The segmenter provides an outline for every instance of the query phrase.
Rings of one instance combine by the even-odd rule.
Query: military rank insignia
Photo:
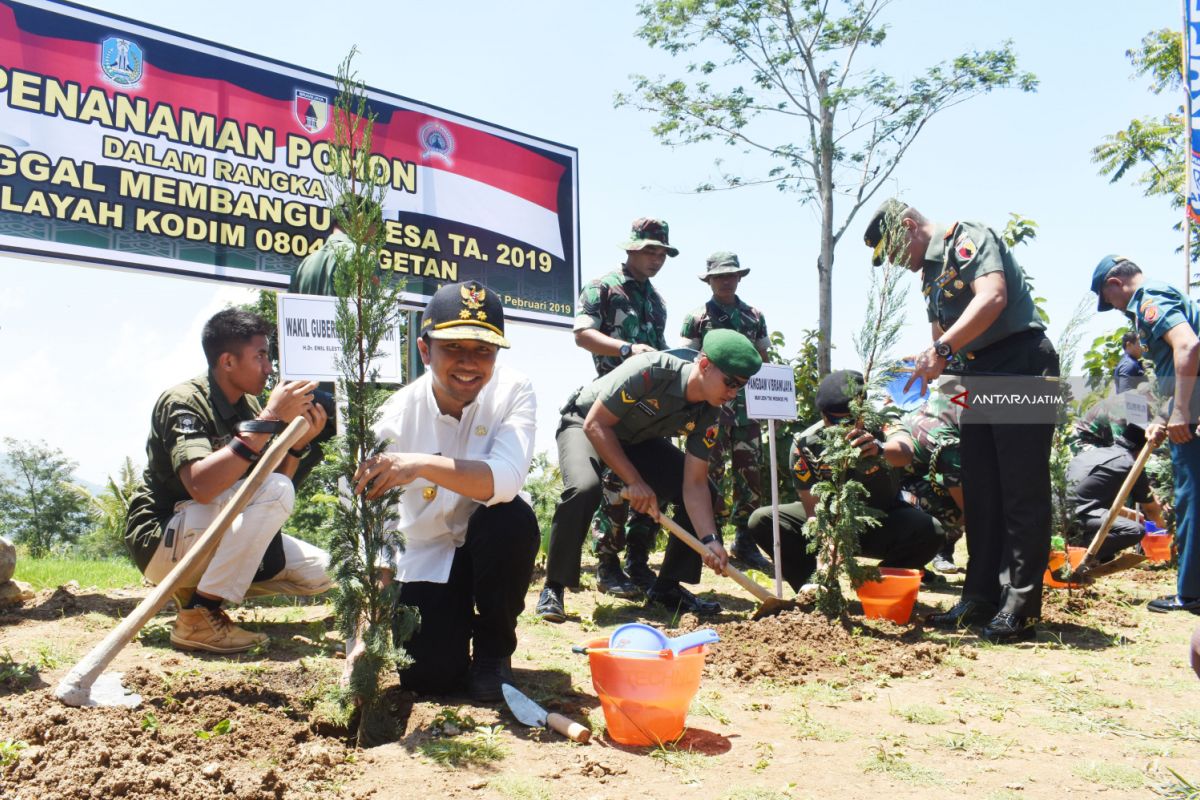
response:
[[[626,391],[622,389],[620,393],[623,403],[628,404],[633,404],[637,402],[637,398],[629,395]]]

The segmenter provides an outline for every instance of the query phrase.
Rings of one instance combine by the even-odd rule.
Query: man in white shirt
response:
[[[536,401],[530,381],[516,370],[496,364],[498,349],[510,347],[504,336],[504,312],[498,294],[475,282],[446,285],[437,291],[423,312],[418,347],[427,372],[384,403],[376,433],[389,443],[385,452],[361,465],[355,490],[376,497],[394,486],[405,486],[395,525],[405,538],[405,550],[396,558],[394,579],[401,582],[400,602],[420,610],[420,630],[404,646],[414,663],[400,672],[403,687],[417,691],[446,694],[467,686],[472,697],[481,702],[499,701],[503,682],[512,682],[511,655],[516,650],[516,621],[522,610],[540,540],[537,520],[529,504],[519,496],[533,457]]]

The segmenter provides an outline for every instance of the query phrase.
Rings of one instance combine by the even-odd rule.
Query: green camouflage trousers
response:
[[[709,456],[709,477],[718,489],[717,503],[714,509],[719,527],[728,521],[740,532],[745,530],[752,512],[764,504],[762,498],[761,464],[762,432],[760,424],[754,421],[741,425],[732,424],[735,417],[723,407],[718,438]],[[726,491],[725,480],[727,461],[732,462],[732,511],[726,504]]]
[[[639,512],[630,513],[628,502],[620,495],[626,484],[610,469],[605,469],[601,480],[602,488],[601,503],[593,521],[593,534],[597,555],[618,555],[626,546],[627,541],[635,548],[646,554],[654,550],[660,525],[652,518]]]
[[[909,478],[904,481],[903,489],[912,495],[916,505],[939,522],[951,547],[964,535],[964,519],[961,511],[951,495],[942,487],[937,485],[926,478]]]

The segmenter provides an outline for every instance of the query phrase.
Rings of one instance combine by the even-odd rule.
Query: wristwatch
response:
[[[943,359],[948,360],[954,355],[951,347],[948,343],[941,340],[939,340],[933,343],[933,348],[936,354]]]
[[[632,354],[632,346],[628,343],[624,343],[626,344],[622,344],[619,350],[619,355],[622,360],[629,358]]]

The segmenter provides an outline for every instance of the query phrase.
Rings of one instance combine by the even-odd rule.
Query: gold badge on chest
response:
[[[482,425],[478,425],[474,430],[474,434],[477,436],[485,436],[487,433],[487,428]]]
[[[438,490],[438,486],[427,486],[422,489],[422,496],[425,501],[431,501],[436,498]]]

